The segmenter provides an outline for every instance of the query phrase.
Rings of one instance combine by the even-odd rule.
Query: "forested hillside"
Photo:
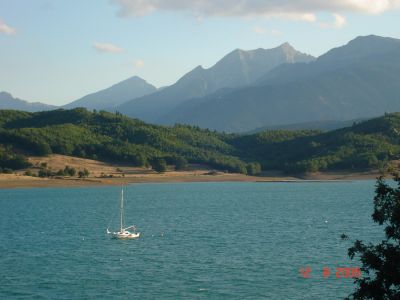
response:
[[[90,112],[84,109],[74,109],[33,113],[6,110],[0,111],[0,168],[21,169],[28,165],[25,155],[35,155],[44,156],[52,153],[61,154],[112,162],[124,162],[137,166],[154,166],[156,161],[163,160],[170,165],[184,165],[188,162],[208,165],[213,168],[225,171],[242,173],[257,174],[261,165],[263,170],[281,170],[291,173],[297,173],[330,170],[363,170],[384,167],[388,161],[398,159],[400,154],[400,113],[388,114],[383,117],[370,120],[345,128],[325,133],[318,131],[266,131],[250,135],[225,134],[189,126],[178,125],[171,127],[151,125],[122,115],[105,112]]]
[[[185,159],[192,163],[207,164],[215,168],[232,172],[246,173],[246,163],[237,157],[235,148],[227,142],[229,136],[186,126],[176,126],[172,128],[150,125],[138,120],[126,117],[118,113],[114,114],[106,112],[90,112],[84,109],[76,109],[72,110],[60,110],[37,113],[30,113],[15,111],[0,111],[0,144],[26,154],[43,155],[54,153],[108,161],[125,162],[138,166],[143,166],[151,164],[153,160],[161,158],[170,164],[175,164],[177,160]]]
[[[388,161],[398,159],[400,154],[400,113],[388,114],[383,117],[362,122],[353,126],[324,133],[316,131],[267,131],[237,138],[233,141],[233,145],[242,151],[242,158],[249,160],[254,159],[261,163],[264,169],[275,169],[284,170],[289,173],[310,172],[329,170],[367,170],[373,168],[382,168],[386,166]]]

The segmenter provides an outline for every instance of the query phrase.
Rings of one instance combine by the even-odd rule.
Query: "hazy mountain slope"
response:
[[[75,101],[64,106],[66,108],[71,109],[69,108],[84,107],[90,109],[111,109],[129,100],[153,93],[157,90],[154,86],[148,83],[140,77],[135,76],[128,79],[118,83],[110,87],[105,89],[85,96]]]
[[[168,121],[172,123],[186,123],[219,130],[242,132],[265,126],[274,126],[324,120],[347,120],[361,118],[367,118],[380,115],[386,112],[400,111],[400,40],[369,36],[355,39],[345,46],[330,51],[313,62],[308,64],[281,65],[259,80],[256,85],[210,96],[200,99],[195,99],[178,107],[170,113]]]
[[[0,109],[11,109],[32,112],[50,110],[57,108],[56,106],[49,105],[38,102],[27,102],[27,101],[16,98],[13,97],[10,93],[4,92],[0,92]]]
[[[276,48],[270,49],[259,49],[250,51],[236,50],[227,55],[209,69],[205,69],[199,66],[179,79],[174,85],[167,87],[162,90],[147,96],[124,103],[117,109],[128,115],[142,119],[146,121],[155,122],[159,121],[162,116],[170,111],[179,104],[184,102],[189,99],[206,96],[222,88],[235,88],[242,87],[254,82],[273,68],[283,63],[308,62],[315,59],[311,56],[299,52],[287,43]]]
[[[345,67],[362,61],[379,59],[380,56],[399,49],[400,45],[400,40],[398,39],[369,35],[371,36],[361,36],[352,40],[347,44],[343,46],[331,49],[326,53],[317,58],[313,63],[307,64],[281,65],[258,80],[258,84],[263,84],[267,83],[272,84],[277,83],[282,84],[282,83],[314,76]]]

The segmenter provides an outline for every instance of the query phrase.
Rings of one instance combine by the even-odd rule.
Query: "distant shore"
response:
[[[335,173],[311,174],[302,178],[273,176],[248,176],[240,174],[233,174],[219,173],[215,175],[208,175],[203,171],[186,171],[178,172],[172,171],[161,174],[136,174],[123,177],[103,178],[91,177],[82,179],[65,177],[66,178],[43,178],[27,176],[20,174],[0,174],[0,189],[15,188],[34,188],[57,187],[79,187],[102,186],[119,186],[140,183],[167,183],[190,182],[285,182],[289,183],[298,182],[321,182],[338,181],[361,180],[367,180],[374,179],[379,175],[374,173],[365,173],[343,174]]]
[[[159,174],[150,169],[134,167],[128,165],[103,163],[99,161],[60,155],[52,155],[45,157],[30,157],[29,159],[33,166],[28,170],[33,173],[38,172],[39,166],[45,164],[46,167],[56,171],[68,166],[81,170],[86,169],[90,171],[89,177],[84,178],[60,176],[45,178],[26,176],[24,174],[26,170],[19,171],[12,174],[0,174],[0,189],[13,188],[30,188],[63,187],[106,186],[119,186],[140,183],[166,183],[189,182],[297,182],[309,182],[361,180],[375,179],[379,176],[378,172],[355,173],[337,172],[329,172],[308,174],[300,176],[287,176],[281,172],[263,172],[262,176],[248,176],[241,174],[236,174],[219,172],[200,165],[191,165],[186,171],[178,171],[168,170],[167,172]]]

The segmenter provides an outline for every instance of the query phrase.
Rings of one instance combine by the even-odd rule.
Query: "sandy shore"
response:
[[[78,170],[88,169],[90,172],[90,177],[82,179],[75,177],[65,177],[43,178],[22,175],[26,172],[24,170],[13,174],[0,174],[0,188],[69,187],[114,185],[125,185],[137,183],[189,182],[294,182],[317,181],[357,180],[370,179],[375,179],[379,176],[379,172],[359,173],[332,172],[308,174],[297,177],[286,176],[279,172],[264,172],[262,176],[248,176],[241,174],[231,174],[219,172],[215,174],[209,174],[210,170],[202,166],[193,165],[186,171],[174,171],[170,170],[163,174],[159,174],[149,169],[133,167],[125,165],[117,165],[91,160],[59,155],[53,155],[46,157],[31,157],[30,160],[33,165],[30,171],[34,173],[38,171],[39,167],[44,163],[49,168],[55,171],[62,169],[67,165]]]
[[[363,174],[359,173],[355,174],[312,174],[301,178],[291,177],[267,176],[247,176],[240,174],[231,174],[219,173],[216,175],[205,175],[205,171],[186,171],[184,172],[169,172],[162,174],[145,174],[125,175],[125,177],[103,178],[90,177],[84,179],[63,177],[53,178],[42,178],[20,175],[22,174],[0,174],[0,188],[13,188],[54,187],[77,187],[82,186],[125,185],[138,183],[197,182],[296,182],[319,181],[339,181],[358,180],[375,179],[379,174]]]
[[[184,182],[248,182],[271,181],[282,181],[286,178],[274,177],[261,177],[247,176],[240,174],[231,174],[219,173],[216,175],[205,175],[205,171],[191,171],[175,172],[171,171],[163,174],[150,174],[146,173],[130,175],[125,175],[125,177],[101,178],[95,177],[91,177],[83,179],[75,178],[62,177],[52,178],[42,178],[26,176],[19,174],[0,174],[0,188],[20,188],[43,187],[69,187],[90,186],[113,185],[125,185],[137,183],[151,183]],[[288,178],[285,180],[297,180],[294,178]]]

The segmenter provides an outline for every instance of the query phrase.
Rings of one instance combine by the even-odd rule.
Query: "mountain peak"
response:
[[[364,36],[359,36],[349,42],[346,46],[364,45],[368,44],[369,45],[374,44],[382,46],[382,44],[400,44],[400,40],[398,39],[388,37],[384,37],[375,35],[368,35]]]
[[[142,81],[140,82],[146,81],[146,80],[136,75],[133,76],[127,79],[129,80]]]
[[[346,64],[363,59],[367,57],[378,56],[384,55],[384,54],[400,48],[400,40],[392,38],[384,37],[373,35],[368,35],[366,36],[359,36],[352,40],[347,43],[346,45],[332,49],[318,58],[318,61],[324,62],[329,64],[334,63],[337,67]]]
[[[143,81],[145,80],[140,77],[136,75],[135,75],[131,77],[126,80],[132,80],[133,81],[134,80],[138,80]]]
[[[220,61],[226,59],[224,58],[233,57],[237,57],[243,54],[244,53],[248,52],[248,51],[238,48],[234,49],[234,50],[230,52],[221,59]]]
[[[355,41],[362,40],[381,40],[379,41],[386,40],[396,40],[393,38],[380,36],[372,34],[368,35],[362,36],[358,36],[349,42]]]
[[[251,55],[260,54],[276,50],[282,50],[285,52],[289,52],[287,51],[294,52],[300,52],[293,47],[290,43],[286,42],[274,48],[269,49],[261,48],[253,49],[249,50],[245,50],[238,48],[235,49],[229,53],[223,58],[220,60],[222,60],[227,57],[235,57],[240,56],[238,57],[243,57],[243,55]]]
[[[287,49],[295,50],[298,51],[288,42],[286,42],[284,43],[279,46],[278,47],[278,48]]]
[[[0,94],[0,98],[13,98],[12,94],[9,93],[5,91],[1,91]]]
[[[148,84],[146,80],[136,75],[129,78],[119,82],[113,85],[114,86],[118,86],[125,85],[130,86],[135,85],[135,86],[139,85]]]
[[[145,80],[138,76],[132,76],[105,89],[85,96],[75,101],[64,106],[66,108],[84,107],[90,109],[109,109],[121,104],[125,102],[154,92],[157,90],[154,86],[150,84]]]
[[[200,70],[200,71],[204,70],[204,69],[202,65],[198,65],[194,70]]]
[[[284,43],[275,49],[277,49],[281,51],[286,54],[288,58],[297,55],[306,55],[295,49],[290,43],[286,42]],[[310,57],[311,59],[311,56]]]

